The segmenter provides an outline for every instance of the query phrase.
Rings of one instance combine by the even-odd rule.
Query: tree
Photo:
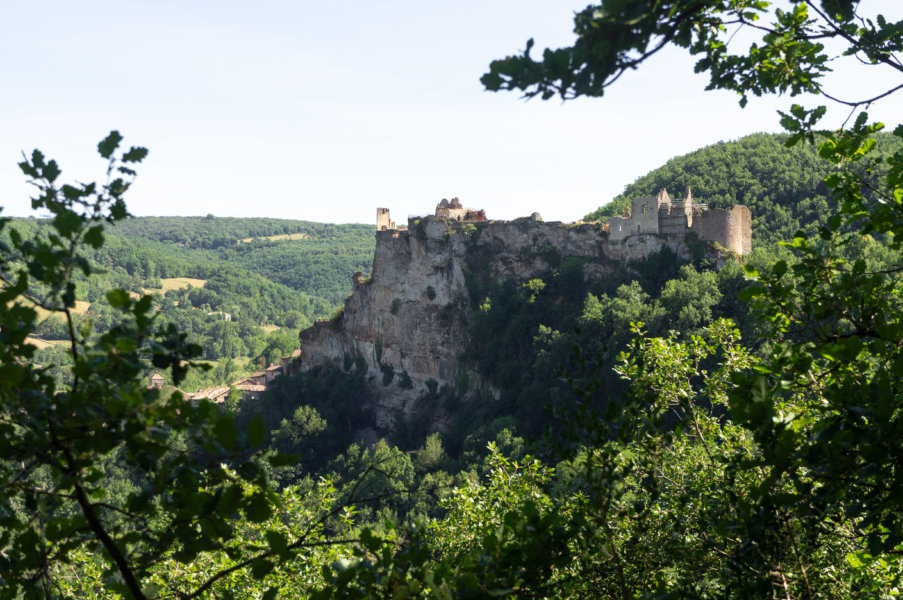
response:
[[[76,271],[88,277],[95,271],[80,249],[86,245],[96,249],[104,244],[104,225],[128,217],[123,197],[136,175],[133,166],[148,154],[143,147],[120,150],[121,135],[114,131],[97,146],[108,167],[106,183],[59,184],[60,167],[36,150],[19,165],[37,191],[32,206],[52,213],[51,230],[24,235],[7,219],[0,220],[0,229],[7,228],[10,242],[0,244],[0,488],[0,568],[5,596],[32,598],[54,595],[60,568],[82,552],[93,553],[111,590],[144,599],[146,577],[165,556],[187,563],[205,552],[224,550],[234,534],[239,513],[254,523],[270,517],[272,494],[253,447],[262,445],[266,431],[261,418],[252,419],[246,436],[236,428],[231,417],[205,402],[194,408],[179,395],[145,387],[148,368],[170,371],[173,382],[180,383],[200,350],[172,325],[160,325],[149,295],[134,301],[127,292],[116,288],[105,295],[118,314],[118,322],[100,335],[75,322]],[[59,388],[50,374],[54,366],[34,363],[35,347],[28,340],[38,324],[33,305],[61,315],[66,323],[72,382]],[[198,584],[196,593],[224,574],[220,570]],[[111,473],[121,473],[128,485],[112,485]],[[243,546],[244,556],[261,555],[260,549]]]
[[[900,254],[903,230],[903,153],[897,152],[885,160],[874,159],[875,135],[884,125],[868,122],[866,107],[903,88],[903,23],[859,16],[860,3],[854,0],[792,0],[786,9],[760,0],[649,0],[634,2],[603,0],[576,14],[574,46],[545,52],[538,62],[531,57],[532,39],[522,54],[493,62],[482,80],[488,90],[523,90],[527,98],[602,96],[606,88],[667,45],[674,44],[699,57],[695,70],[709,72],[709,89],[735,90],[743,107],[753,95],[809,93],[851,109],[840,131],[818,129],[827,107],[805,108],[797,103],[781,114],[781,124],[790,134],[787,143],[819,142],[819,153],[832,167],[825,180],[837,211],[815,235],[798,232],[787,245],[795,255],[760,272],[749,266],[746,275],[757,283],[743,294],[754,303],[759,321],[770,326],[770,346],[757,367],[732,374],[724,417],[748,429],[758,450],[752,465],[768,475],[743,504],[746,514],[733,525],[752,553],[771,543],[791,544],[792,537],[780,536],[794,522],[816,547],[844,528],[858,548],[845,556],[849,563],[878,560],[896,564],[892,557],[903,552],[903,518],[898,510],[903,452],[903,312],[899,293],[903,261]],[[829,87],[834,62],[846,59],[886,71],[888,88],[873,97],[845,98]],[[864,257],[850,260],[846,253],[866,236],[884,247],[890,260],[881,263]],[[809,598],[821,593],[806,576],[814,564],[800,558],[802,584],[794,594]],[[756,42],[736,50],[731,41],[739,29],[758,36]],[[893,133],[903,139],[903,125]]]

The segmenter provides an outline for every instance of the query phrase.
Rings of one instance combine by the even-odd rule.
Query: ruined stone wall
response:
[[[377,230],[389,230],[397,228],[395,222],[390,219],[390,210],[387,208],[377,208]]]
[[[655,198],[634,198],[632,202],[631,213],[631,234],[646,233],[651,234],[655,234],[659,233],[659,205]]]
[[[657,234],[668,237],[668,245],[672,247],[681,246],[687,233],[695,233],[699,238],[715,242],[739,254],[748,254],[751,249],[751,219],[748,208],[740,205],[725,209],[709,209],[707,205],[694,203],[688,193],[686,200],[671,202],[664,190],[655,198],[633,198],[630,214],[624,217],[613,217],[609,223],[610,241],[626,243],[632,236]]]
[[[675,205],[664,205],[659,211],[659,230],[662,235],[685,235],[692,222],[691,214],[684,203],[675,203]]]

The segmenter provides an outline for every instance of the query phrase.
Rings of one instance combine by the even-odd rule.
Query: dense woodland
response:
[[[0,490],[0,594],[12,598],[562,598],[895,598],[903,585],[903,275],[903,125],[887,136],[860,109],[860,101],[841,132],[816,129],[824,109],[792,106],[782,119],[788,137],[759,135],[702,149],[641,178],[594,216],[618,214],[629,196],[691,186],[696,199],[716,206],[742,199],[754,212],[754,252],[719,269],[704,253],[684,264],[667,251],[625,268],[622,280],[587,281],[580,262],[547,254],[548,273],[521,285],[492,277],[477,253],[467,267],[470,345],[460,360],[499,390],[498,396],[473,388],[464,370],[452,388],[431,386],[415,419],[399,418],[390,438],[375,440],[366,407],[374,388],[352,356],[341,369],[280,377],[259,400],[193,405],[145,386],[151,368],[182,385],[204,356],[254,359],[251,342],[265,323],[282,327],[282,337],[332,303],[330,293],[289,281],[264,277],[262,245],[303,244],[318,232],[316,225],[234,221],[154,219],[131,235],[123,198],[147,149],[123,148],[117,131],[97,145],[113,176],[105,184],[58,184],[59,166],[36,151],[19,166],[36,188],[35,205],[53,214],[47,222],[0,220]],[[597,96],[621,74],[641,64],[652,41],[671,42],[698,55],[715,88],[734,90],[744,103],[761,93],[818,93],[827,61],[820,39],[839,37],[866,61],[902,73],[903,25],[857,18],[856,3],[793,1],[790,12],[770,12],[768,3],[634,3],[604,0],[575,16],[575,45],[532,58],[529,51],[493,63],[482,81],[489,90],[520,90],[543,98]],[[45,311],[60,312],[69,363],[62,377],[29,340],[47,323]],[[759,16],[770,30],[748,54],[726,54],[726,26]],[[173,277],[192,277],[205,284],[149,293]],[[188,323],[195,316],[234,310],[236,320]],[[453,417],[440,428],[429,410],[437,405]],[[365,245],[346,242],[349,259]]]
[[[629,351],[642,327],[642,336],[662,336],[679,352],[698,352],[703,363],[719,369],[716,355],[746,339],[746,349],[738,350],[747,365],[772,350],[773,327],[757,319],[750,303],[738,299],[751,282],[740,262],[729,261],[720,268],[703,254],[686,264],[667,250],[622,269],[620,277],[601,281],[585,279],[582,262],[548,253],[549,272],[523,285],[493,277],[476,251],[467,266],[470,346],[460,360],[502,393],[498,396],[472,389],[464,368],[454,387],[430,389],[414,419],[399,417],[391,437],[372,445],[372,416],[365,409],[373,393],[360,366],[351,361],[344,370],[298,374],[277,379],[260,399],[226,403],[240,431],[261,422],[266,452],[298,457],[265,473],[295,511],[315,497],[334,506],[355,504],[354,518],[318,521],[321,534],[370,529],[392,538],[386,523],[429,522],[440,536],[450,536],[450,520],[468,519],[473,493],[498,500],[508,494],[512,476],[524,492],[550,503],[589,484],[579,478],[580,454],[566,459],[590,422],[620,420],[621,398],[631,394]],[[76,299],[91,303],[91,309],[75,318],[101,333],[114,329],[121,313],[104,293],[114,287],[150,295],[163,323],[173,323],[214,367],[210,371],[190,370],[182,388],[224,384],[296,348],[297,331],[330,311],[329,293],[299,280],[288,286],[269,280],[253,268],[256,256],[284,256],[301,265],[310,260],[339,288],[348,273],[361,268],[344,250],[374,245],[372,226],[325,226],[278,220],[224,219],[226,235],[214,236],[215,217],[199,218],[132,218],[105,229],[106,244],[84,254],[98,272],[77,279]],[[728,180],[760,183],[747,187],[747,202],[754,207],[754,252],[747,260],[747,270],[794,257],[775,240],[777,230],[803,231],[823,225],[831,211],[823,184],[808,171],[818,160],[811,146],[784,149],[785,136],[759,134],[733,142],[723,142],[675,159],[632,184],[613,205],[634,194],[651,194],[662,187],[693,186],[695,199],[715,205],[729,203],[719,176],[704,180],[700,174],[730,173]],[[856,236],[841,251],[848,261],[865,261],[873,271],[895,266],[897,255],[870,236]],[[64,347],[52,346],[34,355],[41,361],[63,365],[55,370],[60,386],[71,381]],[[67,339],[64,321],[50,316],[33,331],[44,340]],[[51,223],[16,219],[5,234],[44,235]],[[105,488],[126,496],[133,485],[122,471],[104,472]],[[203,288],[189,283],[162,292],[162,283],[181,277],[203,282]],[[337,243],[332,270],[323,269],[323,248]],[[586,218],[603,218],[620,210],[607,205]],[[453,415],[440,433],[436,428],[439,412]],[[82,575],[89,564],[81,554],[74,568]],[[559,464],[554,472],[528,456]],[[269,235],[305,234],[297,239],[269,239]],[[882,138],[883,155],[899,147]],[[672,469],[694,459],[677,455]],[[709,486],[691,493],[704,496],[715,491]],[[486,488],[472,488],[473,481],[485,481]],[[264,326],[280,326],[267,334]]]
[[[98,270],[89,277],[77,276],[76,299],[91,307],[76,316],[76,322],[90,320],[95,331],[107,331],[118,318],[105,297],[108,291],[117,287],[137,295],[149,294],[167,322],[172,322],[202,348],[202,357],[214,367],[209,373],[198,371],[189,376],[184,389],[192,392],[202,387],[227,384],[292,352],[297,346],[297,332],[330,315],[350,291],[352,273],[369,271],[374,244],[373,227],[362,225],[336,225],[273,219],[237,219],[208,217],[200,218],[172,217],[136,217],[106,228],[103,247],[85,249],[85,257]],[[55,315],[42,320],[34,332],[35,338],[52,343],[67,340],[70,333],[61,316]],[[10,225],[24,236],[42,234],[51,227],[49,222],[38,219],[17,219]],[[65,351],[56,344],[41,349],[39,358],[49,363],[66,364]],[[55,371],[61,382],[66,375],[66,368]]]

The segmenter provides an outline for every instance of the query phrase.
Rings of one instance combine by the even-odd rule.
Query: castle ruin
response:
[[[443,199],[437,205],[435,211],[435,216],[450,219],[459,222],[483,222],[487,221],[485,210],[481,209],[477,210],[464,208],[459,199],[456,197],[451,200]],[[396,230],[396,222],[391,219],[389,208],[377,208],[377,231]]]
[[[478,222],[487,221],[485,211],[481,209],[479,210],[465,209],[458,198],[456,197],[451,200],[442,199],[435,209],[435,216],[447,218],[461,222]]]
[[[712,242],[739,255],[748,254],[751,250],[751,215],[747,206],[737,205],[725,208],[710,208],[707,204],[694,202],[689,188],[684,199],[672,201],[666,189],[662,189],[655,197],[639,197],[632,200],[623,217],[613,217],[602,227],[608,232],[609,242],[627,242],[631,237],[644,235],[661,236],[668,246],[681,245],[689,236]],[[488,221],[484,210],[465,209],[456,196],[450,200],[442,199],[436,206],[434,216],[462,223]],[[377,208],[377,231],[397,230],[395,221],[391,220],[389,208]],[[534,219],[539,219],[538,213],[534,213]]]
[[[380,231],[396,229],[396,224],[390,217],[390,210],[387,208],[377,208],[377,230]]]
[[[694,202],[689,188],[683,200],[672,201],[666,190],[662,189],[656,197],[634,198],[622,217],[611,217],[608,227],[610,241],[622,241],[632,236],[644,234],[662,235],[672,239],[683,239],[691,233],[701,239],[713,242],[740,255],[748,254],[751,250],[751,214],[746,206],[738,205],[721,209],[710,208],[705,204]]]

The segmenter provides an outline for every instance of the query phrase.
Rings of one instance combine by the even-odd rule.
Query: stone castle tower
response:
[[[390,210],[387,208],[377,208],[377,230],[379,231],[396,229],[396,224],[390,217]]]
[[[673,202],[664,188],[654,197],[634,198],[624,217],[613,217],[609,223],[610,241],[620,241],[635,235],[650,234],[682,239],[691,232],[702,239],[714,242],[738,254],[748,254],[751,250],[751,215],[748,207],[737,205],[725,209],[711,208],[704,204],[694,202],[689,188],[684,199]]]

